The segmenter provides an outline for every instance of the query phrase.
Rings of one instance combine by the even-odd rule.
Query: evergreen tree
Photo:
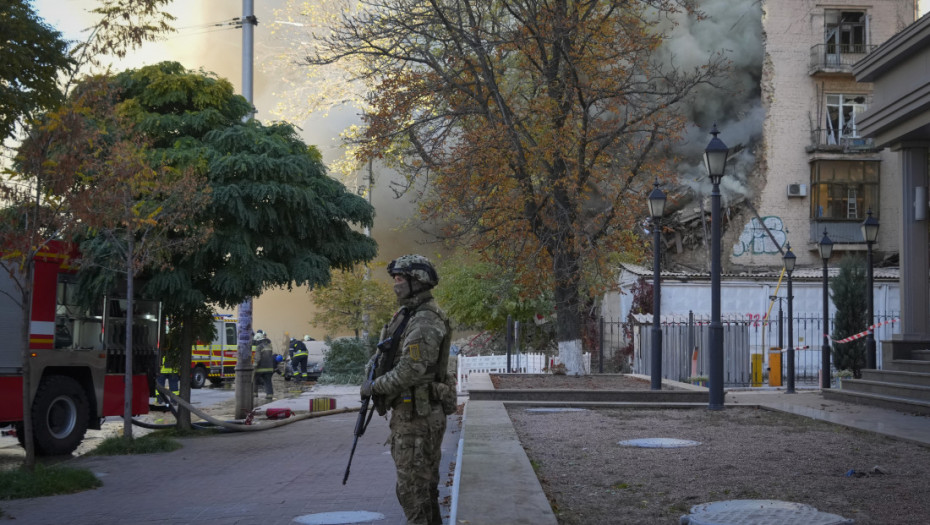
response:
[[[832,339],[839,340],[861,332],[872,323],[867,319],[867,281],[863,261],[859,258],[844,256],[840,263],[839,273],[829,284],[836,310]],[[865,338],[843,343],[834,343],[832,351],[834,365],[837,370],[850,369],[856,378],[861,378],[861,370],[865,364]]]

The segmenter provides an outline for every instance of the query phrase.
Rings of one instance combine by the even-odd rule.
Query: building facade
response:
[[[866,250],[860,227],[869,210],[882,226],[874,247],[877,262],[898,252],[900,186],[894,182],[901,165],[898,156],[862,133],[859,119],[873,102],[873,85],[855,81],[853,65],[916,19],[915,0],[881,0],[865,3],[848,0],[825,2],[813,0],[771,0],[762,3],[765,58],[762,73],[762,102],[765,112],[761,161],[757,168],[763,181],[754,206],[759,214],[746,214],[743,224],[733,223],[724,238],[733,241],[729,259],[732,266],[744,268],[782,266],[779,241],[790,242],[799,267],[821,267],[818,245],[825,232],[835,244],[833,260],[838,260],[846,253]]]
[[[930,150],[930,15],[923,17],[896,35],[855,65],[854,70],[857,80],[872,86],[874,90],[873,104],[860,119],[863,134],[897,155],[900,169],[888,178],[897,188],[890,205],[901,209],[897,234],[900,251],[901,281],[901,328],[891,342],[892,352],[886,352],[885,359],[915,359],[930,347],[930,253],[930,228],[928,224],[928,184],[928,158]]]
[[[927,284],[927,221],[920,230],[902,224],[910,220],[904,208],[912,205],[922,183],[926,212],[927,160],[930,131],[920,138],[922,155],[899,153],[902,142],[886,126],[890,113],[902,110],[891,102],[906,95],[899,90],[879,93],[876,86],[898,82],[883,64],[865,68],[881,45],[896,41],[917,19],[917,0],[877,0],[866,3],[849,0],[768,0],[761,2],[763,57],[760,92],[764,113],[760,144],[753,145],[755,162],[748,177],[754,191],[744,201],[724,198],[722,314],[770,315],[775,302],[770,295],[786,296],[777,277],[788,243],[797,257],[795,313],[816,314],[822,311],[822,262],[818,247],[825,234],[835,243],[828,265],[833,276],[841,258],[850,253],[865,257],[867,247],[860,228],[869,213],[881,223],[877,241],[873,246],[873,263],[888,270],[875,272],[875,314],[913,316],[910,327],[894,325],[894,330],[917,330],[913,338],[930,340],[927,325],[930,302]],[[665,229],[663,265],[662,312],[667,315],[706,314],[710,311],[710,282],[705,276],[709,266],[709,219],[704,218],[696,236],[705,240],[682,249],[680,239],[687,237],[680,217],[697,211],[684,211]],[[632,297],[622,294],[607,294],[601,312],[609,318],[626,318]],[[927,76],[930,53],[926,51],[921,66],[912,65],[923,74],[923,101],[930,107],[930,85]],[[896,47],[899,63],[907,51],[930,45],[930,26],[926,41],[912,39]],[[897,269],[899,256],[903,260],[913,251],[914,237],[921,237],[911,270]],[[906,313],[912,289],[919,291],[914,314]],[[621,286],[636,273],[627,269],[621,272]],[[707,205],[700,207],[699,215],[710,217]],[[731,139],[723,128],[721,135],[732,148]],[[922,129],[930,130],[930,113]],[[640,276],[651,282],[647,271]]]

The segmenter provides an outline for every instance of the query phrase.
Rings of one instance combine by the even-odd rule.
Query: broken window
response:
[[[811,163],[811,218],[844,221],[863,221],[867,211],[871,209],[874,217],[878,218],[879,206],[879,185],[880,161],[835,160],[816,160]]]
[[[825,125],[827,144],[832,145],[846,144],[847,139],[859,138],[856,121],[858,115],[862,114],[867,108],[867,100],[865,95],[857,94],[826,94],[826,121]]]
[[[867,52],[868,17],[864,11],[846,11],[827,9],[825,13],[825,40],[828,56],[836,56],[844,54],[863,54]]]

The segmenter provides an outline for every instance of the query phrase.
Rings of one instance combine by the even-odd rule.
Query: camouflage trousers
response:
[[[390,422],[391,436],[391,452],[397,471],[396,495],[410,525],[442,525],[442,519],[440,514],[438,485],[440,477],[441,446],[446,427],[446,417],[438,403],[433,403],[430,415],[425,417],[417,416],[413,409],[412,403],[403,403],[393,409]]]

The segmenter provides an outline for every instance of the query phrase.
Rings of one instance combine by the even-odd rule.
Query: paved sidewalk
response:
[[[71,466],[90,469],[104,481],[101,488],[76,494],[0,502],[1,522],[36,525],[91,525],[122,524],[130,525],[230,524],[355,523],[400,524],[406,522],[394,492],[395,472],[387,442],[389,431],[386,419],[374,416],[364,436],[359,439],[347,485],[341,484],[352,444],[357,413],[346,413],[302,420],[276,429],[182,438],[183,448],[170,453],[129,456],[83,456],[67,462]],[[454,458],[460,435],[460,417],[451,415],[444,442],[442,474],[449,479],[439,485],[443,496],[449,496]],[[340,387],[326,396],[312,391],[292,400],[274,401],[272,405],[293,405],[307,411],[311,397],[337,397],[337,408],[358,405],[357,387]],[[340,513],[348,518],[337,521],[312,521],[312,515]],[[448,516],[451,497],[445,499],[443,513]],[[366,521],[356,521],[357,516],[368,517]]]
[[[756,405],[812,418],[930,446],[930,417],[904,413],[893,410],[826,399],[821,395],[820,390],[800,391],[794,394],[788,394],[782,389],[777,390],[735,390],[727,392],[725,399],[725,406]]]

